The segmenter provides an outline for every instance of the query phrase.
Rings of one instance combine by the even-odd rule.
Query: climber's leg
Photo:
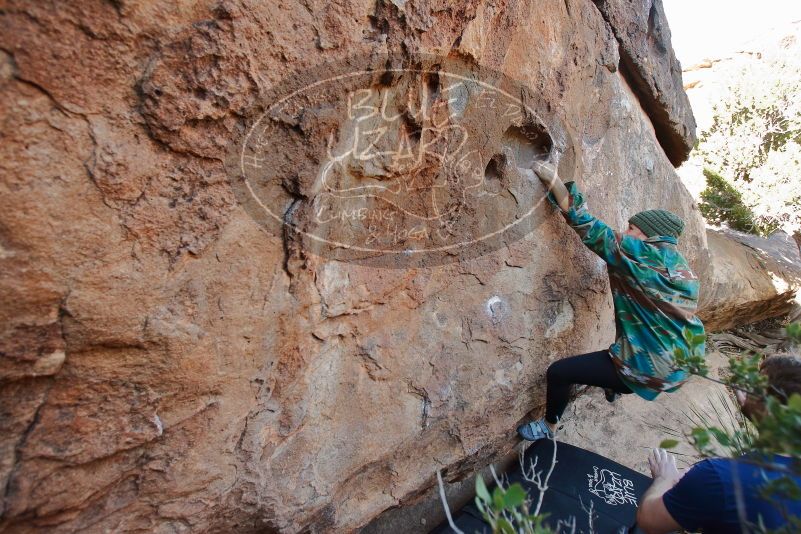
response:
[[[546,374],[547,386],[547,399],[545,420],[552,426],[556,424],[561,417],[569,401],[571,384],[580,384],[600,387],[611,390],[616,393],[628,394],[632,392],[619,377],[608,351],[604,350],[563,359],[553,363],[548,369]]]

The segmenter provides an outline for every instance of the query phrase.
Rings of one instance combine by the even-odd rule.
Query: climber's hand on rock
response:
[[[532,169],[538,177],[549,190],[552,184],[559,180],[557,175],[555,166],[549,163],[540,161],[535,161],[533,164]]]
[[[555,166],[549,163],[539,161],[535,161],[532,167],[532,169],[546,188],[552,193],[559,206],[563,211],[567,211],[569,207],[569,192],[559,177]]]

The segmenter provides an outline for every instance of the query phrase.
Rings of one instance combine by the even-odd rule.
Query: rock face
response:
[[[677,166],[687,159],[696,142],[696,123],[688,97],[683,88],[681,66],[672,48],[670,31],[661,1],[643,0],[633,1],[615,0],[594,0],[604,17],[609,23],[620,45],[621,67],[641,100],[662,146],[672,163]]]
[[[96,2],[57,6],[9,1],[0,13],[0,97],[3,126],[0,191],[0,482],[3,487],[0,528],[10,532],[232,532],[350,531],[385,510],[411,501],[434,484],[437,469],[454,480],[511,448],[516,423],[544,403],[544,371],[554,358],[605,347],[614,337],[605,267],[545,203],[533,210],[534,230],[485,254],[422,267],[387,269],[314,255],[288,233],[268,232],[237,200],[234,180],[225,165],[227,149],[261,110],[263,97],[289,73],[357,55],[402,61],[422,52],[484,65],[521,83],[520,97],[559,149],[561,175],[577,179],[597,215],[619,229],[638,210],[663,206],[688,221],[682,248],[700,274],[708,268],[703,222],[672,167],[692,144],[694,126],[670,52],[669,34],[659,1],[619,9],[577,0],[442,3],[433,1],[348,0],[334,3]],[[329,132],[349,133],[340,116],[294,110],[274,122],[286,141],[271,148],[286,172],[315,166]],[[301,208],[311,202],[300,172],[284,186]],[[504,129],[469,130],[487,146],[509,146]],[[500,122],[498,111],[472,106],[479,125]],[[386,88],[401,83],[376,71]],[[305,153],[292,138],[307,134]]]

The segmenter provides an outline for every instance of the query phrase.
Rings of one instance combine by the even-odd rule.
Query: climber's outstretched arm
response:
[[[602,221],[591,215],[586,206],[583,196],[574,182],[563,183],[557,175],[555,168],[549,164],[539,162],[532,168],[549,191],[547,197],[551,203],[559,207],[566,220],[574,230],[578,233],[585,245],[612,266],[621,265],[625,260],[620,251],[620,241],[623,237]]]

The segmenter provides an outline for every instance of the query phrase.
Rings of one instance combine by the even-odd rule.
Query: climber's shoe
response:
[[[620,394],[609,388],[605,388],[604,390],[605,394],[605,397],[608,402],[613,403],[620,397]]]
[[[518,434],[524,439],[530,441],[536,441],[545,438],[552,439],[553,435],[548,425],[544,419],[541,419],[536,421],[532,421],[520,425],[517,429]]]

